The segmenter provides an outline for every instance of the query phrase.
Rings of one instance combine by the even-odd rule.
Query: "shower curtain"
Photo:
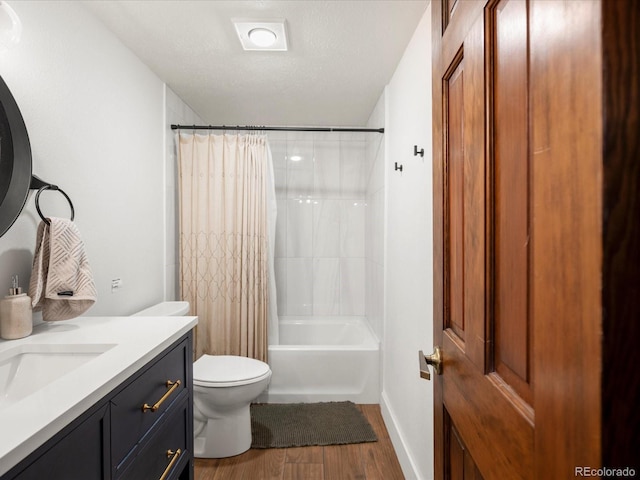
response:
[[[278,343],[277,335],[278,329],[273,261],[275,240],[276,203],[272,159],[266,135],[214,134],[205,135],[180,133],[177,137],[178,148],[180,220],[180,283],[182,299],[190,302],[192,314],[199,317],[195,338],[195,359],[204,354],[245,356],[267,361],[268,343]]]

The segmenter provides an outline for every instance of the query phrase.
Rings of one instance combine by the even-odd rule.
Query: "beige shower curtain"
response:
[[[266,185],[270,154],[266,135],[248,134],[201,135],[180,133],[179,137],[180,239],[180,281],[182,298],[190,302],[192,314],[199,317],[195,341],[195,354],[198,359],[202,354],[246,356],[266,361],[267,351],[268,283],[267,206]]]

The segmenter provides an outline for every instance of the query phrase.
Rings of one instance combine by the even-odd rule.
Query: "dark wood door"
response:
[[[601,443],[603,424],[603,300],[603,217],[603,102],[603,22],[602,3],[595,1],[561,0],[433,0],[432,5],[433,56],[434,178],[434,342],[442,348],[443,374],[433,376],[435,397],[435,478],[469,479],[574,478],[580,468],[598,468],[603,462]],[[634,228],[621,256],[637,258],[638,232]],[[637,29],[625,20],[627,36],[637,50]],[[627,320],[636,324],[637,300],[631,301]],[[638,179],[638,171],[629,161],[624,168]],[[637,286],[637,272],[627,277]],[[637,105],[632,121],[637,128]],[[637,394],[637,379],[630,390]],[[633,150],[622,154],[634,158]]]

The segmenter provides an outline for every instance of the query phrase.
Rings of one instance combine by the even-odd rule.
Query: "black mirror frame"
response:
[[[0,194],[0,238],[13,224],[22,211],[27,199],[30,187],[32,171],[32,158],[31,149],[25,123],[16,102],[4,80],[0,77],[0,126],[0,174],[3,178]],[[6,179],[10,177],[8,184]]]

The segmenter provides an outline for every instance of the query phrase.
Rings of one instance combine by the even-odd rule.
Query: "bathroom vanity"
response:
[[[133,317],[95,318],[88,317],[35,327],[33,336],[10,342],[0,342],[0,456],[0,480],[60,479],[166,479],[193,479],[192,327],[197,323],[197,317]]]

